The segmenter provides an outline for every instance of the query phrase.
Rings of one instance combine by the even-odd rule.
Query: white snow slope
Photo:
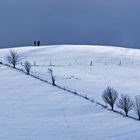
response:
[[[109,140],[139,140],[140,122],[109,111],[95,104],[76,96],[46,84],[31,77],[4,66],[0,66],[0,140],[75,140],[102,140],[100,139]],[[122,93],[127,94],[132,96],[139,95],[140,73],[140,50],[100,46],[80,46],[65,45],[61,46],[47,46],[36,48],[32,47],[20,48],[15,48],[16,51],[24,56],[23,62],[27,60],[33,64],[36,62],[37,66],[32,67],[32,73],[39,76],[44,79],[50,80],[47,70],[48,68],[52,68],[56,77],[56,83],[58,84],[77,91],[81,94],[86,95],[102,103],[103,103],[101,96],[104,89],[108,86],[113,86],[120,94]],[[5,61],[5,56],[9,53],[9,49],[0,49],[0,60]],[[136,117],[134,111],[129,114]],[[93,65],[90,66],[91,61],[93,61]],[[121,66],[119,64],[121,60]],[[18,67],[23,67],[19,65]]]

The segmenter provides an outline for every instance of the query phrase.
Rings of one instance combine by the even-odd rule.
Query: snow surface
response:
[[[124,117],[120,115],[107,110],[97,105],[71,94],[58,89],[19,72],[3,66],[0,66],[0,95],[1,93],[0,102],[0,140],[42,140],[46,139],[51,140],[102,140],[100,139],[109,140],[107,139],[115,140],[127,140],[131,139],[136,140],[140,139],[139,133],[140,129],[139,121]],[[101,96],[104,89],[108,86],[113,86],[120,93],[128,94],[132,96],[139,95],[140,71],[140,50],[100,46],[83,46],[64,45],[60,46],[47,46],[35,48],[31,47],[15,48],[16,51],[24,57],[23,62],[27,60],[32,63],[36,62],[37,66],[32,68],[32,73],[39,76],[44,79],[50,80],[47,71],[48,68],[52,68],[56,77],[56,83],[70,89],[75,90],[84,95],[86,95],[102,103],[103,103]],[[8,53],[9,49],[0,49],[0,60],[5,61],[5,57]],[[129,113],[134,116],[134,110]],[[93,66],[90,66],[91,61],[93,61]],[[119,66],[120,60],[122,64]]]

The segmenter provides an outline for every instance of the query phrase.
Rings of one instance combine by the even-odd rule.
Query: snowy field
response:
[[[131,139],[136,140],[140,139],[139,133],[140,129],[139,121],[133,120],[111,112],[97,105],[58,89],[18,72],[4,66],[0,66],[0,92],[1,96],[0,101],[0,139],[5,140],[42,140],[46,139],[51,140],[102,140],[100,139],[108,140],[127,140]],[[23,62],[27,60],[33,64],[35,62],[37,66],[32,66],[32,73],[44,79],[50,80],[48,73],[48,68],[52,68],[56,77],[56,83],[83,94],[95,99],[97,101],[103,103],[101,96],[104,89],[108,86],[112,86],[121,94],[128,94],[133,97],[136,95],[140,95],[139,91],[140,77],[140,50],[132,49],[97,46],[54,46],[34,48],[35,47],[19,48],[14,49],[24,57]],[[9,49],[0,49],[0,60],[5,61],[5,56],[9,53]],[[92,67],[90,65],[92,60]],[[132,115],[134,112],[130,112]],[[18,67],[23,67],[19,65]]]

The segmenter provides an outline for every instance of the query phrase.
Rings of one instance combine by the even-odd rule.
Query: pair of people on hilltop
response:
[[[34,46],[40,46],[40,41],[36,41],[35,39],[34,44]]]

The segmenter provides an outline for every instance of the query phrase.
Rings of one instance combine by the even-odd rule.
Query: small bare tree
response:
[[[53,73],[53,71],[50,67],[48,70],[49,75],[50,73],[51,82],[52,80],[52,85],[56,86],[54,85],[56,85],[55,82],[55,80],[56,82],[55,77]]]
[[[12,65],[13,68],[15,68],[17,64],[21,61],[21,57],[18,53],[13,50],[10,50],[9,53],[10,54],[6,56],[6,61],[11,65]]]
[[[24,68],[27,74],[29,75],[31,70],[31,66],[32,67],[30,63],[27,61],[25,61],[24,66]]]
[[[118,92],[111,87],[107,87],[104,91],[102,95],[102,97],[105,103],[110,105],[111,109],[114,110],[114,105],[116,101],[116,100],[118,97]]]
[[[128,112],[133,109],[133,103],[130,96],[126,95],[124,95],[122,94],[116,105],[125,112],[125,115],[128,116]]]
[[[140,119],[140,96],[135,96],[135,100],[133,104],[134,104],[134,108],[138,116],[139,121]]]

